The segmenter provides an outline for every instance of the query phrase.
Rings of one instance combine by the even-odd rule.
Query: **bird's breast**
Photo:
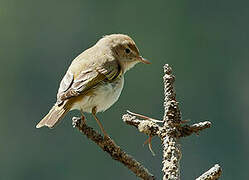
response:
[[[120,95],[123,88],[124,81],[124,77],[122,76],[120,76],[120,77],[113,81],[112,82],[104,81],[95,86],[91,91],[91,93],[87,94],[84,96],[83,96],[81,100],[75,103],[74,104],[72,109],[80,109],[84,111],[85,112],[91,113],[93,107],[97,106],[97,112],[105,111],[106,110],[112,106],[118,99]]]

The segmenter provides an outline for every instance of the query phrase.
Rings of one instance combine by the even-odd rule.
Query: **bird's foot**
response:
[[[80,127],[82,127],[83,124],[85,124],[85,117],[84,119],[81,117],[73,117],[72,120],[72,124],[73,128]]]
[[[77,117],[73,117],[72,120],[72,124],[73,128],[78,127],[80,126],[81,122],[81,118]]]
[[[109,135],[108,134],[104,134],[103,138],[109,140],[111,139]]]

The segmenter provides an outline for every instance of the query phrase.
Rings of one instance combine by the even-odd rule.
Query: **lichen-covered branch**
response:
[[[178,106],[178,102],[176,100],[176,96],[173,85],[174,79],[171,68],[166,64],[164,67],[164,72],[165,74],[163,78],[164,82],[164,91],[165,97],[164,104],[165,112],[163,120],[164,120],[164,124],[163,126],[165,130],[165,133],[162,133],[161,136],[163,148],[163,168],[162,170],[164,174],[163,179],[164,180],[179,180],[180,178],[180,164],[181,154],[180,145],[178,141],[178,137],[179,138],[181,134],[179,130],[179,128],[181,125],[181,118],[180,111]]]
[[[215,180],[219,179],[219,178],[221,175],[222,171],[221,167],[217,164],[215,166],[210,169],[206,172],[201,175],[201,176],[196,179],[197,180]]]
[[[185,122],[181,120],[181,115],[180,110],[178,106],[178,102],[176,100],[176,94],[173,85],[175,79],[173,75],[170,67],[166,64],[164,67],[164,92],[165,96],[164,103],[165,112],[163,120],[163,126],[158,125],[157,122],[161,122],[161,121],[150,118],[144,115],[142,115],[128,111],[129,114],[126,114],[122,116],[124,122],[137,128],[141,132],[146,134],[150,137],[155,136],[159,136],[161,139],[163,147],[163,166],[162,170],[164,174],[163,180],[180,180],[180,164],[181,154],[180,145],[178,141],[181,137],[185,137],[190,135],[194,133],[198,135],[200,131],[205,129],[211,127],[211,122],[207,121],[198,123],[192,125],[184,124]]]
[[[191,125],[185,125],[181,127],[180,128],[180,137],[184,137],[189,136],[194,133],[197,133],[195,134],[199,135],[199,132],[207,128],[210,128],[211,126],[211,122],[207,121],[203,122],[201,122]]]
[[[140,177],[141,179],[148,180],[154,180],[155,178],[150,172],[132,157],[125,152],[118,146],[115,143],[111,138],[104,138],[92,128],[88,126],[82,121],[81,122],[81,118],[75,117],[72,119],[73,127],[77,128],[82,134],[86,135],[86,137],[96,143],[101,149],[109,154],[113,159],[118,161],[125,165],[126,167],[136,174],[136,176]]]
[[[146,134],[150,136],[157,136],[161,137],[165,131],[161,126],[154,122],[149,120],[141,120],[134,116],[127,113],[128,114],[124,114],[122,118],[125,123],[129,125],[131,125],[137,128],[138,128],[139,131]],[[207,121],[203,122],[201,122],[190,125],[187,124],[183,126],[178,127],[179,135],[179,137],[184,137],[192,135],[194,133],[198,135],[199,135],[200,131],[211,127],[211,122]]]
[[[154,136],[159,135],[160,131],[161,131],[161,127],[159,125],[152,121],[148,120],[140,120],[136,118],[138,117],[128,114],[124,114],[122,118],[124,122],[137,128],[138,128],[139,131],[148,135],[149,136]]]

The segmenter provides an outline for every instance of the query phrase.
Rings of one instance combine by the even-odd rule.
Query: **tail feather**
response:
[[[53,128],[66,114],[70,109],[66,107],[63,104],[62,106],[54,105],[49,112],[36,126],[36,128],[40,128],[44,126],[46,126],[50,128]]]

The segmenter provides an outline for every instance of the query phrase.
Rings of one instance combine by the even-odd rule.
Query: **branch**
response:
[[[96,143],[101,149],[109,154],[113,159],[118,161],[123,164],[129,169],[133,172],[139,177],[145,180],[153,180],[156,178],[151,174],[150,174],[148,170],[144,167],[132,157],[126,153],[118,146],[115,143],[111,138],[104,138],[92,128],[86,125],[81,119],[77,117],[73,117],[72,122],[73,127],[76,127],[82,134],[86,135],[86,137]]]
[[[163,147],[163,166],[162,170],[164,174],[163,180],[180,180],[180,167],[181,151],[179,142],[178,142],[181,137],[185,137],[190,135],[194,133],[199,134],[199,132],[207,128],[211,127],[211,122],[207,121],[198,123],[191,125],[187,125],[181,126],[185,122],[181,120],[181,115],[180,110],[178,106],[178,102],[176,100],[176,94],[173,85],[175,78],[172,74],[172,70],[167,63],[164,67],[164,92],[165,96],[164,103],[165,112],[163,120],[163,127],[159,126],[156,122],[161,122],[147,116],[134,113],[127,111],[131,114],[126,114],[122,117],[124,122],[135,127],[140,131],[150,136],[159,136],[161,139]]]
[[[172,74],[172,70],[167,63],[164,67],[164,72],[165,74],[163,78],[164,80],[164,92],[165,96],[164,103],[165,112],[163,120],[164,122],[164,126],[162,127],[166,130],[160,135],[162,141],[163,149],[163,168],[162,170],[164,174],[163,179],[164,180],[179,180],[180,178],[180,164],[181,154],[180,145],[178,141],[178,137],[179,139],[181,132],[180,134],[179,128],[181,124],[181,118],[180,111],[178,106],[178,102],[176,100],[176,95],[174,90],[173,83],[175,79],[173,75]]]
[[[210,169],[206,172],[196,179],[197,180],[215,180],[219,179],[219,178],[221,175],[222,171],[221,167],[217,164],[215,166]]]
[[[133,116],[127,113],[128,114],[124,114],[122,118],[125,123],[129,125],[131,125],[137,128],[138,128],[139,131],[146,134],[150,136],[161,136],[161,133],[163,133],[163,128],[154,122],[149,120],[141,120],[139,119],[135,116]],[[184,137],[192,135],[194,133],[196,133],[198,136],[200,132],[201,131],[205,129],[211,127],[211,122],[207,121],[204,122],[200,122],[192,125],[185,125],[181,127],[178,128],[179,133],[179,137]]]
[[[127,113],[128,114],[124,114],[122,118],[124,122],[137,128],[138,128],[139,131],[146,134],[147,135],[152,137],[153,136],[159,135],[159,133],[161,129],[161,127],[159,125],[152,121],[148,120],[141,120],[136,118],[138,117],[134,116],[133,116]]]
[[[181,131],[180,137],[184,137],[189,136],[194,133],[197,133],[195,134],[199,135],[199,132],[207,128],[210,128],[211,126],[211,122],[207,121],[203,122],[201,122],[191,125],[184,125],[184,126],[180,128],[180,133]]]

